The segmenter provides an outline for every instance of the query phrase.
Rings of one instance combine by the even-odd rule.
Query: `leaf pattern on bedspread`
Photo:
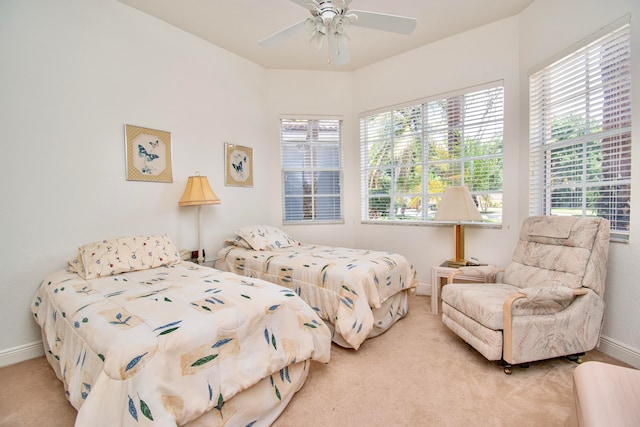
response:
[[[168,334],[174,332],[180,328],[179,324],[183,321],[179,320],[154,328],[154,332],[160,331],[157,336],[167,335]]]
[[[218,397],[217,403],[215,407],[213,407],[221,413],[219,414],[222,414],[222,410],[224,406],[225,402],[222,393],[220,393]]]
[[[331,333],[314,311],[300,300],[292,290],[259,280],[183,262],[163,267],[86,280],[71,272],[57,271],[44,280],[33,300],[32,311],[34,318],[43,330],[43,341],[47,357],[63,382],[69,401],[78,410],[77,425],[111,426],[113,422],[126,426],[137,425],[145,421],[146,425],[180,425],[213,408],[223,420],[223,409],[229,415],[236,412],[233,397],[258,381],[273,381],[273,376],[291,384],[288,365],[311,358],[325,363],[329,361]],[[273,386],[274,393],[282,397],[283,385],[276,382]],[[263,334],[267,345],[259,346]]]
[[[138,421],[137,408],[136,410],[135,404],[133,400],[129,395],[128,397],[128,410],[131,416],[131,417],[135,419],[135,421]]]
[[[215,359],[218,355],[219,354],[212,354],[200,358],[194,362],[189,366],[194,367],[198,367],[203,365]]]
[[[146,403],[141,399],[139,400],[140,406],[140,408],[143,415],[150,420],[153,421],[153,417],[151,413],[150,409]]]
[[[145,353],[143,354],[135,357],[126,365],[125,370],[126,371],[128,371],[134,368],[138,363],[147,353]]]
[[[225,246],[218,254],[217,267],[247,276],[260,278],[290,288],[310,305],[319,316],[333,328],[335,341],[342,345],[358,348],[367,337],[379,334],[406,314],[407,299],[399,294],[417,287],[416,269],[402,256],[395,253],[304,244],[296,246],[271,250],[256,251],[236,246]],[[395,310],[391,316],[384,304],[392,298],[405,303],[403,309]]]

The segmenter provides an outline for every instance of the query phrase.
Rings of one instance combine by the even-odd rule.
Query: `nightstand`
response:
[[[432,313],[436,314],[439,312],[440,298],[440,290],[443,284],[446,284],[449,274],[458,270],[457,268],[448,267],[448,260],[443,260],[436,266],[432,267],[431,278],[431,307]],[[484,275],[466,273],[457,275],[456,276],[456,282],[478,282],[482,283],[487,281]]]

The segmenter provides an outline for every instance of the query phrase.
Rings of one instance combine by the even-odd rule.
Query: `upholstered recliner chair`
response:
[[[605,304],[603,298],[609,242],[609,223],[606,219],[548,216],[528,217],[523,223],[512,261],[505,269],[500,283],[451,283],[444,286],[442,293],[442,319],[444,324],[488,359],[500,361],[509,375],[513,364],[525,365],[529,362],[563,356],[574,360],[597,345],[601,330]]]

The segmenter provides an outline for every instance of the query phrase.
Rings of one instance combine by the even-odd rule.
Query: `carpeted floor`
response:
[[[572,426],[573,388],[572,373],[577,365],[563,358],[533,363],[528,369],[514,368],[513,375],[505,375],[495,362],[489,362],[441,324],[440,315],[430,314],[430,297],[414,296],[410,299],[410,314],[381,336],[367,341],[357,352],[333,345],[330,364],[313,363],[307,381],[275,423],[274,427],[302,426],[463,426]],[[43,356],[0,369],[0,427],[58,426],[72,427],[76,412],[65,399],[63,388]],[[591,351],[582,360],[597,360],[620,365],[624,364],[597,351]]]

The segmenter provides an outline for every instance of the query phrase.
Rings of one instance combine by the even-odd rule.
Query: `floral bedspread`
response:
[[[417,287],[416,271],[404,256],[396,253],[305,244],[273,250],[256,251],[232,245],[222,248],[219,252],[215,267],[250,277],[260,278],[292,289],[299,295],[327,322],[335,329],[348,344],[357,349],[368,336],[374,325],[374,317],[372,309],[380,308],[388,300],[400,292]]]
[[[43,331],[44,346],[57,374],[63,382],[69,401],[79,411],[76,425],[107,426],[153,425],[157,426],[182,425],[211,410],[218,411],[224,420],[226,401],[269,375],[286,379],[288,365],[310,359],[328,363],[331,341],[330,332],[317,315],[291,290],[265,282],[184,262],[161,267],[88,280],[68,271],[56,271],[44,280],[33,300],[32,313]],[[279,397],[278,387],[272,380],[273,394]]]

